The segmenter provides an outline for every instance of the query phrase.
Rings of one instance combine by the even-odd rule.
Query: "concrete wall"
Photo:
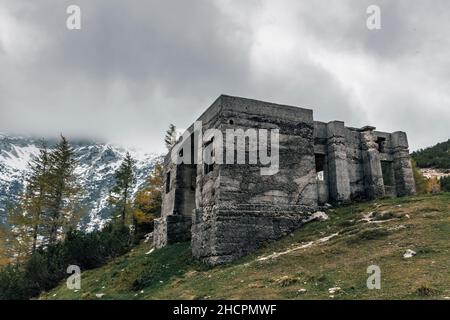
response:
[[[215,127],[225,133],[227,129],[279,129],[280,137],[280,148],[279,153],[280,165],[278,174],[267,176],[261,175],[260,164],[230,164],[216,165],[214,172],[208,174],[210,179],[201,176],[201,169],[198,173],[198,193],[203,192],[193,219],[192,251],[194,256],[211,264],[228,262],[253,250],[263,241],[278,238],[298,227],[308,211],[314,210],[317,206],[317,190],[314,158],[312,110],[272,104],[253,100],[229,97],[223,97],[220,101],[221,111],[219,118],[215,122]],[[248,140],[245,149],[249,150]],[[233,144],[236,150],[238,144]],[[231,144],[225,146],[230,149]]]
[[[313,121],[312,110],[229,96],[220,96],[200,117],[203,133],[209,129],[215,129],[224,137],[227,129],[278,129],[280,134],[279,171],[273,175],[261,175],[260,164],[233,164],[213,164],[206,173],[202,157],[198,157],[196,165],[176,165],[171,163],[169,154],[166,158],[164,173],[170,172],[171,188],[163,197],[162,217],[155,224],[154,243],[158,247],[179,241],[191,240],[193,257],[211,264],[218,264],[231,261],[256,249],[262,242],[277,239],[299,227],[310,213],[325,203],[344,203],[357,200],[378,198],[387,195],[407,195],[415,193],[413,177],[406,134],[402,132],[388,133],[375,131],[373,127],[355,128],[346,127],[342,121],[323,122]],[[237,152],[237,144],[224,140],[223,162],[227,151],[232,145]],[[211,141],[207,138],[197,144],[206,146]],[[251,145],[247,139],[245,146],[248,156]],[[323,179],[318,179],[318,169],[323,169]],[[389,175],[388,179],[382,168],[382,160]],[[391,185],[385,185],[384,180],[389,180]],[[193,134],[193,125],[187,131]]]

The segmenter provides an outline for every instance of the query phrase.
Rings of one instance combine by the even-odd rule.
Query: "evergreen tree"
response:
[[[436,144],[436,145],[425,149],[421,149],[417,151],[412,153],[412,157],[416,162],[418,167],[423,168],[431,168],[450,169],[450,139],[448,141]]]
[[[169,128],[166,132],[165,138],[164,141],[167,148],[169,150],[176,144],[177,138],[177,134],[175,125],[171,124],[170,123]]]
[[[26,213],[30,220],[32,236],[32,254],[37,250],[37,241],[39,236],[43,236],[43,232],[40,231],[43,229],[42,220],[43,213],[46,208],[47,199],[49,187],[49,153],[45,142],[43,142],[38,156],[31,160],[29,164],[30,170],[31,173],[27,179],[26,194],[25,192],[24,202]]]
[[[38,244],[38,236],[44,237],[43,230],[42,219],[48,188],[48,151],[44,141],[38,156],[34,157],[28,164],[30,174],[25,178],[26,184],[25,190],[22,194],[17,202],[8,208],[8,217],[7,221],[10,226],[10,230],[7,234],[9,256],[19,260],[28,256],[36,251]]]
[[[49,244],[54,244],[57,240],[60,233],[64,233],[73,227],[78,217],[75,213],[75,209],[78,204],[78,197],[80,194],[80,189],[77,183],[76,177],[74,172],[76,168],[77,164],[74,158],[74,151],[65,137],[61,135],[61,139],[57,146],[48,155],[50,164],[49,168],[48,177],[49,186],[48,195],[48,209],[46,213],[46,222],[48,226]]]
[[[450,192],[450,176],[446,176],[448,177],[442,177],[440,180],[440,182],[441,190],[446,192]]]
[[[132,189],[136,181],[135,175],[134,171],[135,161],[128,152],[125,158],[115,173],[115,183],[114,187],[110,191],[110,195],[109,202],[115,207],[121,218],[122,223],[125,224],[126,220],[129,216],[128,212],[132,209],[130,204],[132,195]]]

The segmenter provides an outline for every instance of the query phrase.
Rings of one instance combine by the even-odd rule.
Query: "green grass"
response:
[[[40,299],[98,299],[97,294],[104,294],[101,299],[443,299],[450,296],[450,194],[446,193],[441,195],[392,198],[338,207],[328,211],[329,220],[322,222],[311,222],[290,235],[276,242],[269,243],[253,254],[225,266],[209,267],[191,259],[189,243],[176,244],[147,254],[151,248],[150,244],[143,243],[127,254],[100,268],[82,273],[81,291],[75,292],[67,289],[64,283],[50,292],[43,294]],[[378,265],[381,269],[381,290],[368,290],[366,286],[367,268],[371,265]],[[287,251],[311,241],[315,241],[313,245],[302,249],[292,250],[273,259],[258,261],[260,257]],[[370,212],[374,212],[374,224],[360,220]],[[408,248],[418,253],[410,259],[404,259],[403,255]],[[339,234],[324,243],[317,240],[335,233]],[[340,290],[331,297],[327,289],[340,286]],[[298,291],[306,288],[306,292]]]

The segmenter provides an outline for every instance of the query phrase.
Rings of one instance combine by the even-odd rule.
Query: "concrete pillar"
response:
[[[407,136],[405,132],[399,132],[391,133],[391,151],[393,159],[393,165],[396,187],[397,196],[412,195],[416,193],[415,184],[411,162],[409,153]]]
[[[378,146],[374,138],[373,131],[369,129],[361,132],[361,146],[363,163],[364,181],[366,193],[368,199],[374,199],[385,196],[385,193],[383,180],[383,176]]]
[[[331,202],[350,202],[350,182],[347,164],[347,155],[345,143],[345,131],[344,122],[338,121],[332,121],[327,124],[327,151],[329,194]]]

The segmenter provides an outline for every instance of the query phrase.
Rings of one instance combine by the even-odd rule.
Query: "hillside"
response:
[[[136,170],[137,182],[135,190],[145,182],[155,164],[160,157],[154,154],[147,154],[134,150],[130,150],[110,144],[91,141],[70,141],[74,148],[76,159],[79,165],[76,173],[79,178],[79,182],[84,192],[82,203],[87,212],[81,223],[89,230],[101,227],[106,220],[110,218],[111,210],[107,201],[108,193],[114,182],[114,173],[122,161],[128,150],[136,161]],[[7,206],[15,201],[23,189],[24,178],[27,173],[27,163],[38,153],[41,142],[37,139],[32,137],[25,137],[0,134],[0,224],[5,223]],[[53,145],[56,141],[49,141],[49,147]]]
[[[418,168],[429,168],[450,169],[450,138],[448,141],[436,144],[436,145],[428,148],[422,149],[412,153],[412,158],[416,161]]]
[[[100,268],[82,273],[81,290],[76,292],[68,290],[64,283],[52,291],[42,295],[40,299],[333,299],[449,299],[450,295],[450,193],[431,196],[419,196],[381,200],[340,207],[328,211],[329,220],[318,222],[312,222],[290,235],[276,242],[267,244],[257,252],[229,265],[212,268],[192,260],[188,242],[153,251],[150,243],[142,243],[131,252]],[[381,269],[381,290],[368,290],[366,286],[367,275],[366,270],[369,265],[378,265]],[[408,259],[403,256],[409,249],[417,253]],[[331,294],[329,288],[340,287]]]

